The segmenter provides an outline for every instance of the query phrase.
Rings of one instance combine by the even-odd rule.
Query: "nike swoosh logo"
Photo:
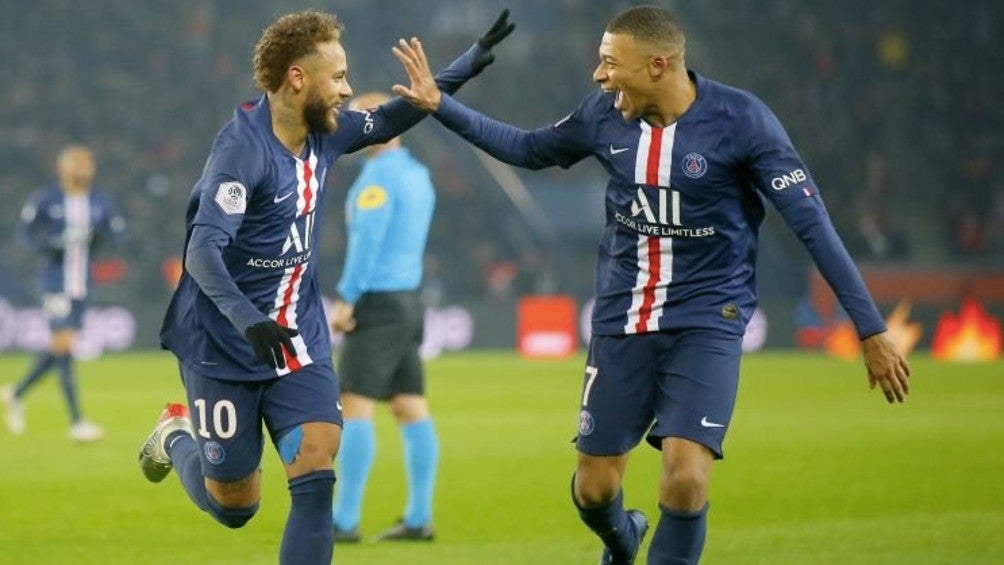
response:
[[[623,148],[616,148],[611,144],[609,148],[610,154],[614,155],[627,151],[631,148],[627,147]]]
[[[277,204],[283,201],[289,197],[295,192],[293,191],[288,192],[288,193],[281,197],[277,196],[275,196],[273,202]]]
[[[706,416],[701,419],[700,423],[703,427],[710,428],[718,428],[725,427],[725,425],[709,421]]]
[[[342,411],[342,405],[340,401],[336,401],[337,410]]]

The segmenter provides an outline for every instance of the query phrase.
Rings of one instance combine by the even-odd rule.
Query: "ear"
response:
[[[305,86],[305,71],[303,67],[299,65],[291,65],[287,71],[287,80],[294,92],[299,93]]]
[[[668,72],[671,65],[669,58],[664,55],[652,55],[649,60],[648,69],[650,77],[655,80]]]

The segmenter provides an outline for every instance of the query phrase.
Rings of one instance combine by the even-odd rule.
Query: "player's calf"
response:
[[[280,553],[281,565],[331,563],[334,538],[334,524],[331,512],[331,502],[334,492],[335,475],[332,469],[332,461],[337,450],[340,437],[340,427],[330,423],[314,422],[303,424],[285,432],[278,442],[280,456],[286,466],[291,500],[291,506],[284,533]]]

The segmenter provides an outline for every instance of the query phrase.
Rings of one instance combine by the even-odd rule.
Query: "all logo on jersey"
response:
[[[690,178],[695,179],[702,177],[707,172],[708,166],[706,159],[700,154],[695,152],[691,152],[684,157],[681,163],[682,168],[685,175]]]
[[[223,211],[227,215],[241,214],[245,213],[247,205],[247,192],[245,187],[240,182],[231,181],[219,184],[215,197],[215,201]]]
[[[657,189],[657,201],[650,202],[642,186],[638,186],[635,199],[631,201],[631,211],[632,217],[644,216],[646,223],[681,226],[681,215],[680,192],[673,190]]]

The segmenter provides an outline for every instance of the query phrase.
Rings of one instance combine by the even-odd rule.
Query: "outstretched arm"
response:
[[[823,276],[852,320],[861,341],[870,387],[880,386],[888,402],[903,402],[909,393],[909,365],[886,334],[887,329],[856,266],[836,232],[820,196],[817,186],[780,123],[765,105],[758,103],[751,109],[747,132],[749,169],[753,181],[759,190],[779,211],[787,224],[803,243]]]
[[[522,129],[490,118],[465,106],[441,90],[433,78],[421,44],[409,44],[402,41],[394,49],[394,53],[404,67],[411,82],[411,88],[394,84],[394,92],[421,110],[434,113],[434,117],[450,129],[501,161],[524,168],[539,169],[556,165],[567,167],[590,154],[591,127],[587,121],[582,119],[582,108],[554,125],[533,130]]]
[[[418,110],[406,101],[398,98],[390,101],[373,110],[358,112],[347,112],[340,115],[340,127],[344,127],[343,131],[356,132],[356,138],[349,143],[346,152],[351,153],[370,145],[386,142],[411,128],[426,116],[425,112]],[[491,49],[511,33],[516,25],[508,22],[508,10],[504,10],[486,34],[479,39],[476,43],[446,68],[434,77],[434,84],[444,92],[453,93],[469,80],[479,74],[495,60]],[[410,41],[399,40],[399,45],[410,45],[414,48],[421,50],[421,42],[413,36]]]

